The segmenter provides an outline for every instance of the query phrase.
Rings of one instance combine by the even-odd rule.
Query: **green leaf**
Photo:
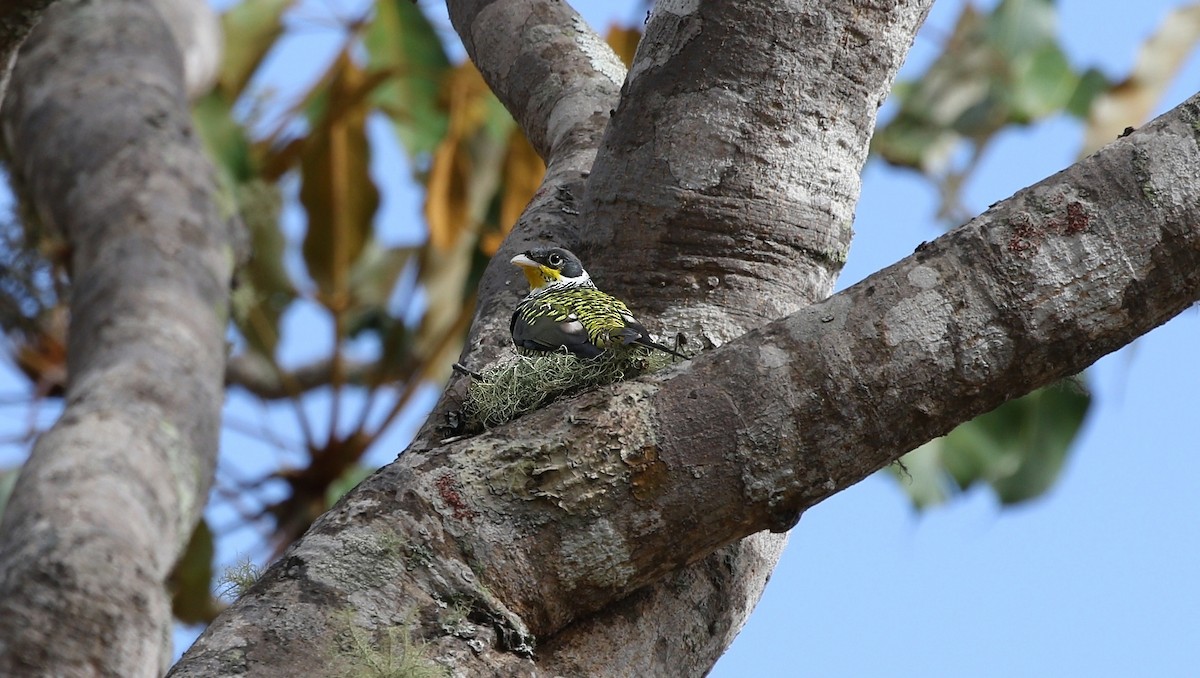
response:
[[[998,410],[994,421],[989,417],[980,425],[991,426],[997,438],[1007,433],[1007,444],[1015,460],[1010,473],[991,479],[990,483],[1003,504],[1014,504],[1040,496],[1050,489],[1059,476],[1071,444],[1077,435],[1090,404],[1090,394],[1075,382],[1066,382],[1061,386],[1042,389],[1026,397],[1010,403]]]
[[[364,331],[373,330],[385,335],[398,325],[403,330],[403,323],[389,314],[388,306],[400,277],[407,267],[413,263],[417,251],[413,248],[403,247],[382,248],[373,241],[368,243],[363,252],[352,268],[350,282],[350,305],[348,311],[347,327],[349,336],[356,336]]]
[[[176,618],[185,624],[198,624],[210,622],[220,610],[220,606],[212,594],[213,566],[214,547],[212,534],[205,520],[201,520],[194,531],[184,552],[170,576],[169,582],[172,593],[172,609]]]
[[[916,508],[923,509],[945,502],[953,495],[955,488],[950,486],[946,474],[941,465],[941,456],[945,438],[939,438],[928,442],[905,455],[901,460],[902,464],[894,464],[887,469],[902,485]]]
[[[1090,68],[1079,77],[1076,88],[1067,104],[1066,109],[1069,114],[1079,118],[1086,118],[1092,110],[1093,102],[1113,87],[1113,83],[1099,70],[1094,68]]]
[[[450,70],[450,62],[434,28],[417,4],[409,0],[381,0],[377,5],[377,12],[364,37],[369,70],[386,72],[389,77],[374,93],[373,101],[391,120],[398,137],[411,157],[431,153],[448,129],[448,116],[439,99],[443,81]]]
[[[1057,32],[1057,12],[1052,0],[1003,0],[988,14],[967,3],[963,8],[942,53],[919,78],[898,84],[894,91],[900,107],[896,115],[876,132],[871,149],[890,163],[920,170],[936,181],[942,201],[937,214],[956,223],[975,211],[961,204],[961,191],[968,183],[990,141],[1006,126],[1028,124],[1068,110],[1088,105],[1105,81],[1094,71],[1081,75],[1074,70],[1060,45]]]
[[[338,478],[329,485],[326,491],[326,505],[331,506],[344,495],[373,473],[375,469],[358,464],[352,464]]]
[[[257,68],[283,31],[282,16],[295,0],[244,0],[223,14],[224,52],[217,87],[226,102],[232,104],[240,95]]]
[[[940,174],[948,163],[956,146],[962,137],[950,128],[932,124],[909,111],[903,111],[897,117],[876,132],[871,141],[871,152],[878,155],[892,165],[920,170],[928,174]]]
[[[238,200],[242,216],[251,240],[251,257],[238,272],[237,284],[232,293],[233,318],[249,347],[265,357],[273,358],[279,338],[279,320],[298,295],[284,264],[286,241],[279,222],[282,200],[278,187],[263,181],[252,181],[238,187]]]
[[[206,149],[215,161],[228,188],[248,180],[253,176],[252,163],[250,157],[250,143],[247,137],[245,128],[233,117],[231,104],[218,94],[210,93],[197,100],[193,107],[193,120]]]
[[[924,508],[947,500],[955,494],[979,483],[989,484],[1003,504],[1013,504],[1039,497],[1047,491],[1058,478],[1071,444],[1078,433],[1090,403],[1090,397],[1079,381],[1069,380],[1058,385],[1041,389],[1021,398],[1008,402],[994,410],[958,427],[946,436],[929,442],[903,457],[904,470],[892,468],[917,508]]]
[[[1040,49],[1048,44],[1055,44],[1057,37],[1057,13],[1052,0],[1002,0],[985,22],[984,38],[990,47],[1004,57],[1010,60]]]
[[[1049,43],[1012,61],[1012,86],[1007,91],[1011,117],[1014,121],[1029,122],[1057,113],[1066,107],[1078,83],[1078,77],[1071,68],[1064,54],[1057,44]]]

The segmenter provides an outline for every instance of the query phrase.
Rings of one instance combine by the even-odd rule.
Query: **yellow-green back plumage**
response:
[[[562,248],[534,249],[513,258],[512,263],[521,266],[533,289],[518,305],[509,324],[514,343],[520,349],[535,351],[567,350],[581,358],[593,358],[606,351],[638,346],[660,350],[685,358],[682,354],[653,341],[645,327],[636,321],[626,305],[619,299],[597,289],[575,255]]]

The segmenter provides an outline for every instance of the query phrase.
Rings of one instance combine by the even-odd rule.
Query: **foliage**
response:
[[[213,580],[213,566],[214,550],[213,535],[206,521],[202,520],[194,531],[183,554],[177,563],[169,578],[169,587],[172,592],[172,611],[179,621],[189,624],[205,623],[215,617],[222,607],[210,591],[210,584]]]
[[[243,0],[222,16],[227,45],[215,87],[193,103],[195,125],[216,166],[223,192],[218,201],[245,223],[249,256],[238,269],[232,295],[233,346],[227,383],[296,412],[300,440],[278,445],[292,461],[264,479],[219,474],[217,494],[237,508],[240,523],[215,527],[217,535],[258,522],[278,549],[286,545],[368,470],[360,461],[423,385],[444,380],[473,314],[473,283],[542,178],[544,166],[470,63],[453,64],[433,22],[410,0],[380,0],[357,16],[312,17],[332,9],[283,0]],[[31,218],[5,224],[0,316],[17,362],[35,388],[35,397],[61,395],[66,379],[67,285],[65,248]],[[311,84],[295,95],[281,96],[263,79],[272,55],[314,25],[339,44],[328,63],[312,63]],[[201,524],[175,573],[177,615],[188,621],[205,621],[219,608],[210,595],[214,535]],[[425,195],[425,225],[382,223],[379,206],[396,185],[380,185],[371,160],[390,146],[403,149],[412,170],[411,180]],[[282,356],[288,317],[307,313],[329,329],[316,339],[326,354],[300,363]],[[278,436],[265,428],[253,434],[276,443]]]
[[[1066,114],[1086,121],[1086,153],[1116,138],[1127,125],[1143,122],[1200,37],[1200,5],[1182,7],[1166,18],[1161,29],[1147,40],[1132,75],[1122,82],[1112,82],[1097,69],[1072,67],[1060,43],[1057,30],[1057,10],[1052,0],[1002,0],[989,12],[966,3],[939,56],[919,76],[897,83],[893,95],[899,110],[875,132],[871,150],[889,163],[921,171],[937,185],[941,198],[938,217],[956,225],[973,213],[961,203],[961,191],[978,166],[987,148],[1000,132],[1014,125],[1028,125],[1055,115]]]
[[[1040,389],[1024,397],[1007,402],[996,409],[958,427],[948,435],[929,442],[902,458],[901,468],[889,468],[899,479],[917,508],[926,508],[943,502],[976,484],[988,484],[1003,504],[1015,504],[1040,496],[1052,487],[1066,459],[1069,448],[1078,433],[1090,404],[1090,397],[1080,380],[1068,380],[1058,385]]]

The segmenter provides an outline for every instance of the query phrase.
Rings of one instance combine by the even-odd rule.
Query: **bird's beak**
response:
[[[525,254],[520,254],[511,258],[510,263],[523,268],[540,268],[540,264],[539,264]]]
[[[519,254],[511,259],[510,263],[520,267],[532,290],[538,289],[545,285],[551,279],[547,269],[537,262],[525,254]]]

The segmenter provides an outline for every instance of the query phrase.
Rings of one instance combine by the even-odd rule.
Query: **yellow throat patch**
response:
[[[521,269],[527,280],[531,289],[537,289],[552,281],[556,280],[560,277],[557,272],[542,266],[535,267],[521,266]]]

